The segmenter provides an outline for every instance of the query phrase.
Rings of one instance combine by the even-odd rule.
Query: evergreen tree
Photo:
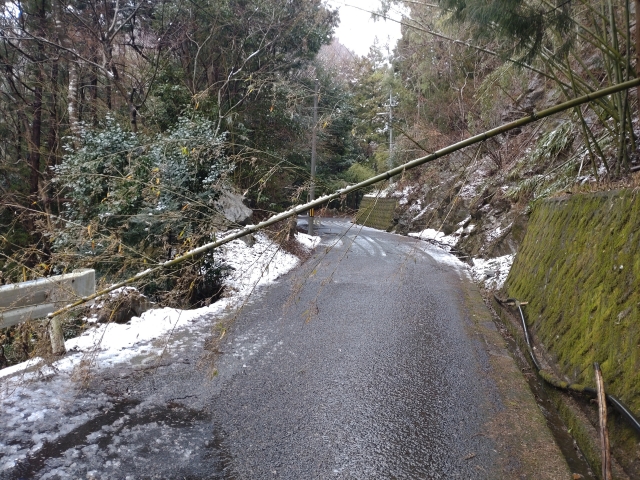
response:
[[[509,57],[520,55],[523,61],[530,62],[541,50],[551,31],[552,37],[563,36],[568,41],[562,49],[566,49],[574,36],[568,34],[572,25],[571,8],[571,3],[567,1],[558,2],[554,4],[540,0],[526,2],[521,0],[440,0],[439,4],[446,10],[451,12],[452,18],[459,22],[465,22],[472,26],[476,38],[491,39],[497,38],[504,40],[503,53]]]

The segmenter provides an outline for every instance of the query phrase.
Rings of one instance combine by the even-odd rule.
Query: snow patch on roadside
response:
[[[234,273],[225,281],[225,285],[233,287],[238,292],[234,295],[239,302],[253,291],[254,287],[269,285],[282,275],[286,273],[296,266],[299,261],[297,257],[282,250],[278,245],[273,243],[262,233],[255,233],[254,237],[256,241],[254,245],[250,247],[242,240],[238,239],[224,245],[220,249],[224,262],[234,269]],[[214,303],[211,307],[217,310]]]
[[[318,236],[313,236],[298,232],[296,235],[296,239],[301,245],[310,250],[314,249],[320,242],[321,238]]]
[[[468,265],[463,262],[457,257],[444,249],[437,247],[431,246],[425,250],[431,257],[439,263],[447,265],[452,267],[459,271],[463,271],[468,274]]]
[[[297,257],[284,251],[261,233],[256,233],[254,246],[249,247],[244,241],[237,239],[219,248],[224,262],[233,269],[233,273],[224,281],[231,294],[210,306],[191,310],[183,310],[172,308],[161,308],[149,310],[126,324],[107,323],[99,325],[86,331],[78,337],[66,341],[65,346],[68,352],[73,353],[55,362],[48,370],[57,371],[71,371],[78,363],[81,356],[77,353],[91,353],[94,366],[105,367],[126,361],[142,352],[147,354],[151,349],[159,352],[162,348],[149,345],[152,341],[158,339],[176,329],[187,327],[205,315],[219,315],[241,303],[258,287],[269,285],[296,266],[299,261]],[[0,370],[0,379],[29,368],[38,363],[39,359],[32,359],[24,363]],[[309,249],[316,242],[317,237],[305,237],[303,245]]]
[[[44,362],[36,358],[0,371],[0,424],[4,426],[0,441],[0,472],[13,468],[21,460],[41,449],[44,443],[54,441],[90,420],[102,414],[113,406],[105,394],[82,392],[82,402],[76,401],[80,391],[77,381],[89,372],[121,364],[154,364],[169,344],[169,353],[180,350],[181,342],[179,333],[199,330],[208,325],[202,318],[222,315],[227,311],[242,304],[258,288],[271,284],[298,264],[299,259],[283,250],[262,233],[257,233],[251,247],[241,240],[235,240],[221,247],[219,251],[225,263],[234,268],[233,272],[225,281],[230,295],[209,306],[192,310],[165,308],[152,309],[124,324],[100,324],[65,342],[68,354],[51,365],[36,367]],[[315,248],[320,238],[299,234],[295,237],[307,249]]]
[[[409,236],[424,240],[430,240],[434,241],[443,246],[448,247],[448,251],[458,242],[458,238],[454,236],[450,236],[446,235],[442,232],[432,229],[428,228],[420,232],[408,233]]]
[[[472,258],[472,266],[470,267],[462,262],[456,257],[448,253],[457,243],[462,234],[471,232],[476,226],[470,224],[465,228],[461,227],[471,219],[468,218],[459,223],[460,229],[451,235],[446,235],[442,232],[432,229],[426,229],[420,232],[410,233],[407,235],[420,239],[425,240],[438,246],[443,250],[443,254],[436,259],[441,263],[447,263],[458,268],[461,264],[470,269],[471,278],[482,287],[491,290],[498,290],[502,288],[515,258],[514,254],[507,255],[490,259]],[[501,234],[502,230],[498,227],[495,231],[489,233],[490,238],[495,238]],[[433,251],[429,249],[429,254],[433,256]],[[449,259],[454,257],[456,263]]]
[[[494,290],[498,290],[502,288],[516,256],[512,254],[489,259],[472,258],[473,266],[471,269],[471,274],[473,279],[482,286],[487,289]]]

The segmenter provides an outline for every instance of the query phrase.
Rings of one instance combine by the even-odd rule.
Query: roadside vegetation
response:
[[[393,8],[403,11],[402,37],[396,47],[376,44],[364,58],[356,56],[332,37],[339,15],[320,0],[112,1],[6,0],[0,8],[0,285],[88,268],[95,268],[100,285],[111,285],[306,200],[309,196],[312,131],[318,138],[317,196],[332,192],[464,139],[555,104],[637,77],[640,70],[640,3],[603,0],[548,1],[442,0],[435,2],[387,0],[372,3],[371,10],[381,22]],[[523,241],[532,208],[537,200],[554,196],[639,186],[639,89],[615,94],[510,132],[408,172],[377,190],[373,196],[398,198],[392,230],[404,234],[428,233],[429,238],[442,239],[463,259],[482,258],[486,269],[476,278],[490,289],[505,280],[494,265],[509,264]],[[258,283],[274,280],[263,275],[280,250],[307,251],[291,240],[296,227],[288,222],[257,238],[197,257],[134,286],[158,307],[189,308],[243,304]],[[38,321],[0,330],[0,368],[49,354],[46,326]],[[350,214],[358,208],[365,192],[355,192],[326,206],[328,213]],[[76,337],[89,327],[84,311],[64,319],[64,337]],[[624,466],[629,472],[638,473],[635,436],[613,437],[630,452]],[[630,286],[623,285],[625,311],[617,320],[634,328]],[[580,381],[590,363],[560,356],[566,372],[580,362]],[[626,367],[636,358],[620,349],[615,360]],[[611,275],[632,275],[626,260]],[[637,407],[631,386],[624,386],[625,400]],[[553,330],[541,330],[548,346],[554,344]],[[617,372],[617,366],[602,361],[604,373]]]
[[[407,15],[403,23],[403,37],[394,53],[393,74],[398,81],[398,106],[394,113],[397,138],[394,161],[400,163],[549,106],[636,76],[634,6],[629,3],[616,5],[605,2],[481,2],[452,0],[433,5],[422,2],[406,2]],[[604,189],[637,184],[633,174],[638,168],[637,143],[637,91],[627,91],[511,132],[405,175],[387,195],[400,198],[396,230],[403,233],[431,228],[458,238],[454,249],[462,256],[491,258],[515,253],[523,237],[532,201],[562,193]],[[390,2],[386,8],[398,8],[403,2]]]
[[[0,230],[2,283],[8,283],[92,267],[103,284],[114,283],[208,242],[243,223],[258,221],[307,199],[312,129],[318,130],[317,194],[327,193],[541,108],[636,76],[634,5],[582,0],[578,3],[442,1],[436,5],[419,2],[384,1],[372,8],[383,18],[390,9],[403,8],[403,36],[395,49],[375,44],[367,57],[357,57],[331,37],[339,16],[319,0],[187,2],[75,2],[31,0],[3,3],[0,55],[4,73],[0,79]],[[558,193],[634,183],[633,173],[637,168],[637,92],[623,92],[495,139],[404,175],[385,194],[401,198],[394,229],[401,234],[431,228],[459,238],[454,249],[463,256],[494,257],[514,253],[523,237],[531,201]],[[219,299],[228,267],[214,251],[137,287],[156,302],[171,306],[202,306]],[[8,346],[18,337],[27,347],[38,331],[26,325],[2,334]],[[364,192],[357,192],[327,206],[330,210],[348,212],[357,208]],[[315,86],[318,90],[318,123],[312,123]],[[235,213],[250,206],[252,217]]]

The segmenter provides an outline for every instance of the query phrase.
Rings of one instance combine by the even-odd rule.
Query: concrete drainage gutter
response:
[[[523,332],[527,350],[539,376],[545,381],[556,388],[584,394],[591,398],[597,398],[597,393],[596,389],[579,384],[570,384],[559,379],[552,373],[543,369],[535,355],[522,309],[522,305],[527,305],[514,299],[501,300],[494,295],[496,301],[503,305],[516,306],[519,312],[522,323]],[[640,438],[640,420],[632,413],[628,407],[618,399],[610,394],[606,394],[606,399],[622,417],[636,432]]]
[[[535,353],[521,307],[527,302],[518,302],[514,299],[501,300],[495,294],[492,303],[495,311],[508,331],[522,351],[526,351],[529,358],[529,363],[543,381],[540,385],[546,385],[545,392],[573,437],[577,448],[579,448],[594,472],[599,472],[601,468],[601,452],[596,429],[581,409],[584,405],[584,401],[576,402],[575,397],[588,398],[590,402],[597,397],[596,389],[584,385],[562,381],[554,374],[543,368]],[[607,394],[607,400],[629,427],[631,427],[640,440],[640,421],[627,406],[615,397]],[[613,478],[623,480],[631,480],[631,478],[614,459],[613,464]],[[516,316],[510,307],[516,306],[521,320],[516,320]]]

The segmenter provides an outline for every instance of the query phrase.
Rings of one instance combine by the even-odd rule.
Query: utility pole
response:
[[[310,174],[311,178],[309,196],[311,203],[315,198],[315,186],[316,164],[316,148],[317,126],[318,95],[318,78],[315,79],[314,99],[313,120],[312,141],[311,164],[311,170]],[[314,210],[313,208],[309,210],[308,217],[308,235],[314,235]]]

